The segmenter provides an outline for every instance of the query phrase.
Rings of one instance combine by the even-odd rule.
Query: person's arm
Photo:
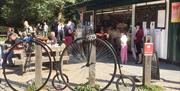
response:
[[[100,33],[96,33],[97,36],[102,36],[102,34]]]
[[[57,44],[57,39],[58,38],[54,37],[54,44]]]

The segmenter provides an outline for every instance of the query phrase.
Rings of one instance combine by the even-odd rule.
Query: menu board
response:
[[[165,14],[165,10],[158,10],[158,16],[157,20],[158,18],[157,23],[157,27],[162,28],[166,27],[165,26],[165,19],[166,21]]]

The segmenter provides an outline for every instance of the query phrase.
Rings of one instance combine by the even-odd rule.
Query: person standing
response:
[[[38,23],[36,27],[37,31],[37,35],[42,35],[42,24],[40,23]]]
[[[25,32],[24,30],[23,34],[23,38],[24,37],[31,35],[32,31],[33,33],[33,28],[29,25],[28,21],[24,21]]]
[[[81,22],[79,19],[78,23],[77,28],[75,32],[75,36],[74,37],[75,39],[83,37],[83,32],[85,31],[85,27]]]
[[[73,20],[69,20],[67,24],[67,28],[69,28],[69,33],[73,33],[75,29],[75,24],[71,21]]]
[[[62,43],[64,39],[64,24],[60,22],[58,22],[58,28],[57,26],[58,30],[58,35],[57,36],[58,42]]]
[[[127,62],[127,55],[128,57],[127,50],[128,52],[127,48],[128,50],[128,45],[127,44],[128,38],[125,32],[121,33],[121,39],[120,37],[121,45],[121,53],[120,58],[121,56],[121,62],[122,64],[126,64]]]
[[[43,36],[46,37],[47,37],[48,33],[48,26],[46,22],[44,22],[43,25]]]
[[[55,33],[55,36],[57,39],[58,35],[58,20],[54,20],[51,25],[51,31]]]
[[[139,64],[142,63],[142,51],[143,45],[142,47],[144,34],[142,26],[139,24],[137,24],[136,27],[136,34],[134,39],[135,47],[136,45],[136,50],[137,60],[136,58],[137,62],[135,62]]]
[[[72,43],[74,35],[73,33],[75,29],[75,24],[70,20],[69,20],[65,28],[65,44],[68,45],[71,43]]]

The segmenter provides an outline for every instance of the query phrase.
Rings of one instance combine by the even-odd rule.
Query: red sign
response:
[[[180,2],[175,2],[173,3],[172,4],[172,8],[171,21],[173,23],[180,22]]]
[[[147,56],[152,56],[153,54],[153,47],[154,49],[153,43],[145,43],[144,46],[144,55]]]

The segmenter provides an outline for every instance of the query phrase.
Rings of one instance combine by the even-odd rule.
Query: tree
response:
[[[76,0],[75,3],[85,2],[86,1],[90,1],[88,0]]]
[[[65,6],[69,8],[66,8],[63,12],[64,17],[66,21],[64,22],[67,22],[67,20],[71,19],[75,21],[76,23],[80,18],[79,11],[73,7],[69,7],[67,6],[71,6],[75,3],[75,4],[87,1],[90,1],[88,0],[74,0],[76,1],[73,3],[66,3]]]
[[[31,22],[32,24],[36,24],[38,22],[46,20],[49,21],[59,16],[62,11],[63,13],[63,6],[68,2],[73,3],[76,1],[74,0],[5,0],[5,2],[0,7],[1,14],[0,17],[1,20],[4,21],[4,25],[8,25],[18,26],[18,27],[22,25],[22,21],[27,20]]]

